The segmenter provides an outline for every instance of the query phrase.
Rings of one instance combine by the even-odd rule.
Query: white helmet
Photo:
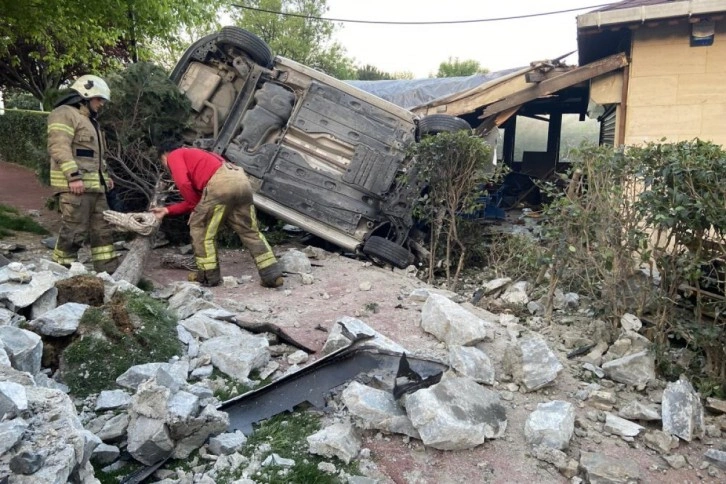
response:
[[[110,90],[106,82],[98,76],[92,75],[83,75],[77,79],[71,86],[71,89],[76,91],[85,99],[89,99],[97,97],[110,101]]]

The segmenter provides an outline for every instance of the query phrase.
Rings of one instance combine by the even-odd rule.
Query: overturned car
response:
[[[171,73],[171,78],[192,103],[193,115],[185,142],[216,152],[245,169],[255,192],[254,203],[259,209],[351,252],[361,253],[401,268],[413,262],[417,246],[410,237],[413,225],[412,204],[420,190],[413,173],[407,173],[405,184],[399,175],[408,171],[408,146],[425,135],[471,128],[464,119],[438,114],[420,118],[409,111],[320,72],[280,56],[274,58],[268,45],[257,36],[241,28],[228,26],[193,43],[183,55]]]

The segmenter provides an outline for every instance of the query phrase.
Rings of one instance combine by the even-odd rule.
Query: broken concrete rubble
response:
[[[627,355],[621,358],[615,359],[607,362],[602,365],[602,369],[607,377],[617,382],[635,386],[642,386],[655,379],[655,362],[654,355],[649,351],[645,350],[640,352]]]
[[[235,312],[225,311],[199,289],[197,300],[188,299],[179,307],[182,314],[188,313],[187,321],[180,321],[179,338],[185,345],[185,350],[179,361],[163,362],[144,369],[136,368],[119,380],[129,391],[110,389],[88,400],[83,419],[87,431],[93,432],[104,443],[90,442],[96,440],[88,436],[83,447],[96,446],[89,454],[94,462],[105,464],[116,462],[124,449],[138,455],[163,457],[167,455],[184,456],[197,449],[207,449],[208,453],[201,451],[194,461],[195,471],[186,473],[189,482],[215,482],[216,475],[211,470],[244,467],[251,472],[270,456],[269,452],[260,456],[258,460],[244,458],[237,453],[244,444],[245,436],[240,432],[222,434],[228,427],[220,420],[212,417],[216,402],[212,395],[214,387],[207,379],[214,367],[212,355],[202,346],[206,341],[221,337],[234,340],[248,335],[228,320]],[[487,339],[475,346],[445,345],[441,343],[429,352],[445,359],[448,352],[449,361],[456,371],[472,378],[439,394],[439,414],[446,415],[452,405],[447,398],[469,393],[471,384],[500,396],[499,403],[503,411],[517,408],[531,410],[533,397],[565,398],[564,388],[572,384],[571,376],[590,381],[591,376],[582,371],[579,365],[568,365],[567,380],[558,371],[552,381],[558,384],[544,388],[535,395],[519,393],[531,391],[525,379],[517,377],[514,384],[507,373],[525,375],[525,359],[518,359],[515,366],[521,365],[520,371],[511,366],[505,371],[501,371],[503,348],[507,335],[499,320],[506,321],[511,334],[516,334],[517,341],[524,340],[533,334],[528,333],[526,328],[532,328],[529,320],[521,320],[511,314],[492,318],[483,317],[468,305],[468,312],[491,324],[493,340]],[[377,438],[386,442],[397,442],[389,434],[400,434],[411,449],[421,448],[421,442],[412,441],[419,438],[427,447],[421,431],[414,426],[415,406],[409,404],[419,394],[424,395],[441,385],[461,378],[451,372],[437,385],[413,392],[397,401],[392,397],[390,388],[391,378],[374,372],[363,375],[329,397],[344,403],[335,412],[335,420],[352,418],[355,433],[373,439],[369,430],[380,430],[385,435]],[[601,389],[588,392],[591,398],[582,402],[580,408],[572,407],[579,418],[589,423],[572,436],[577,445],[574,449],[593,449],[584,444],[597,443],[613,443],[616,434],[628,437],[628,431],[618,432],[614,417],[592,409],[594,392],[606,392],[611,396],[606,399],[609,410],[623,417],[651,428],[634,436],[633,453],[644,443],[649,446],[654,445],[653,424],[646,424],[646,420],[656,420],[659,415],[659,407],[647,401],[651,389],[663,388],[648,385],[648,392],[634,390],[612,382],[606,376],[605,381],[596,380]],[[403,347],[362,321],[351,318],[339,318],[331,325],[331,348],[351,344],[345,333],[354,334],[359,330],[374,337],[365,344],[403,352]],[[479,424],[477,417],[467,415],[459,424],[450,426],[447,431],[424,425],[427,440],[438,432],[439,443],[430,447],[474,448],[478,445],[472,437],[463,445],[459,438],[459,428],[469,429]],[[552,464],[563,475],[569,479],[577,475],[577,462],[570,456],[577,456],[578,450],[563,452],[536,445],[530,452],[533,457]],[[28,423],[18,417],[0,423],[0,451],[6,441],[20,444],[27,436]],[[302,353],[293,357],[290,350],[271,353],[269,346],[264,350],[269,354],[267,361],[272,365],[270,375],[279,369],[283,371],[291,364],[300,364],[303,371],[306,355]],[[540,326],[541,340],[558,363],[562,360],[562,332],[557,330],[550,334]],[[671,438],[665,433],[657,431],[669,443],[659,448],[671,466],[681,466],[682,456],[673,453]],[[89,473],[88,466],[69,460],[67,470],[62,470],[59,475]],[[333,458],[340,451],[343,458],[364,459],[362,452],[322,450]],[[168,471],[166,475],[159,474],[155,477],[170,483],[180,481],[184,472]],[[24,462],[15,451],[13,443],[0,456],[19,463]],[[579,335],[570,327],[572,342],[584,337],[600,343],[595,336],[585,331]],[[49,462],[40,452],[31,456],[40,456],[41,467],[30,478],[41,476]],[[8,321],[19,321],[22,317],[13,311],[0,309],[0,317],[7,316]],[[598,469],[583,465],[583,471],[593,482],[597,482]],[[517,432],[502,430],[502,436],[510,442],[520,438]],[[215,437],[206,434],[204,430],[214,427],[220,434]],[[612,351],[611,356],[615,356],[626,344],[619,343]],[[716,425],[708,433],[719,439],[720,432]],[[583,417],[583,412],[593,412],[595,420]],[[299,463],[297,457],[280,453],[281,459],[292,458]],[[150,381],[157,387],[152,392],[145,387]],[[533,382],[542,378],[534,372],[531,376]],[[335,472],[335,465],[331,464],[325,472]],[[187,381],[193,378],[197,385],[194,389]],[[485,388],[470,380],[494,386]],[[644,465],[640,464],[640,473],[648,472]],[[463,403],[464,408],[473,408],[473,404]],[[480,355],[490,356],[488,364]],[[404,310],[416,309],[417,305],[413,304]],[[485,447],[494,449],[494,444],[489,442]],[[453,407],[462,403],[455,398]],[[147,399],[136,397],[148,393]],[[11,357],[7,356],[7,363],[12,365]],[[399,293],[404,299],[408,291]],[[377,327],[373,316],[371,325]],[[135,403],[130,405],[131,393]],[[0,373],[0,381],[4,378],[5,373]],[[506,417],[501,425],[506,428]],[[346,321],[342,327],[337,321]],[[563,311],[573,307],[565,305]],[[636,348],[631,342],[629,350]],[[134,411],[137,417],[130,418]],[[172,291],[167,297],[175,296]],[[712,459],[713,467],[718,464]],[[258,303],[262,307],[268,303]],[[427,411],[420,407],[419,412]],[[580,363],[585,359],[578,357]],[[25,482],[44,482],[35,480]],[[34,307],[37,301],[25,313]]]
[[[336,457],[347,464],[357,456],[361,446],[361,441],[360,436],[356,428],[349,423],[336,423],[325,428],[307,437],[310,453],[317,454],[326,457]]]
[[[458,345],[463,346],[470,345],[492,338],[493,330],[492,322],[482,320],[447,298],[436,294],[431,294],[423,306],[421,318],[421,327],[425,330],[450,346]]]
[[[535,391],[553,382],[564,368],[547,344],[543,339],[535,335],[530,335],[519,339],[510,345],[510,349],[505,354],[504,362],[505,370],[513,376],[514,380],[521,383],[526,391]]]
[[[586,452],[582,452],[580,460],[580,465],[584,471],[587,482],[594,484],[604,484],[608,483],[615,484],[626,484],[640,481],[640,472],[636,464],[632,461],[613,458],[600,453]]]
[[[575,416],[574,407],[570,403],[562,401],[552,401],[538,404],[537,410],[531,413],[527,419],[524,429],[525,438],[530,445],[535,446],[545,446],[559,450],[563,450],[568,448],[570,440],[574,432]]]
[[[703,407],[700,400],[700,396],[687,379],[682,378],[677,381],[669,383],[663,393],[662,414],[663,431],[668,432],[680,438],[689,442],[695,438],[703,439],[705,433]]]
[[[357,425],[363,429],[375,429],[390,433],[404,434],[419,439],[419,433],[414,427],[404,408],[395,400],[390,392],[369,387],[353,381],[344,390],[341,398],[353,418],[357,421]]]

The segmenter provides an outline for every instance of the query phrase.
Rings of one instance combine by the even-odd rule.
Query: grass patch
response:
[[[30,217],[24,215],[20,215],[17,209],[0,203],[0,238],[3,238],[12,235],[14,231],[19,231],[46,235],[50,233],[47,230]]]
[[[182,350],[176,334],[177,319],[166,309],[165,305],[145,294],[135,294],[127,292],[100,308],[89,308],[84,314],[79,326],[79,332],[82,336],[69,345],[64,352],[63,378],[74,396],[82,397],[114,387],[116,378],[132,366],[152,362],[164,362]],[[133,326],[129,325],[129,321],[133,321]]]
[[[129,460],[125,466],[117,470],[109,472],[103,472],[102,470],[107,464],[100,465],[92,462],[95,477],[99,480],[101,484],[119,484],[123,478],[141,468],[141,464],[133,460]]]
[[[213,392],[214,397],[224,402],[230,399],[244,394],[248,392],[262,387],[268,384],[272,381],[272,375],[263,380],[259,380],[259,370],[252,370],[249,375],[249,379],[256,383],[252,385],[248,385],[239,381],[233,379],[215,367],[214,366],[211,377],[211,381],[215,382]]]
[[[308,446],[306,438],[320,429],[320,417],[314,413],[303,411],[279,414],[257,425],[253,433],[249,437],[243,449],[242,454],[249,458],[254,454],[256,449],[265,444],[270,446],[270,451],[266,454],[259,456],[262,460],[271,453],[295,460],[295,465],[287,470],[277,466],[270,466],[262,468],[252,478],[257,483],[280,484],[296,483],[303,484],[338,484],[344,482],[337,474],[333,475],[324,473],[317,468],[318,464],[325,461],[332,462],[338,470],[351,475],[359,475],[360,473],[356,463],[346,464],[337,459],[326,458],[308,453]],[[218,476],[216,481],[220,484],[226,484],[240,478],[242,469],[238,472],[232,471]]]

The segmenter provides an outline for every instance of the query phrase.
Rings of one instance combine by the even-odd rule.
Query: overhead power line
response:
[[[387,25],[428,25],[451,24],[480,23],[538,17],[552,15],[608,6],[613,4],[611,3],[603,4],[560,10],[513,16],[491,18],[462,20],[438,21],[383,21],[369,20],[347,19],[320,17],[290,12],[283,12],[271,10],[236,4],[231,4],[231,6],[241,9],[299,18],[348,23],[372,24]]]

